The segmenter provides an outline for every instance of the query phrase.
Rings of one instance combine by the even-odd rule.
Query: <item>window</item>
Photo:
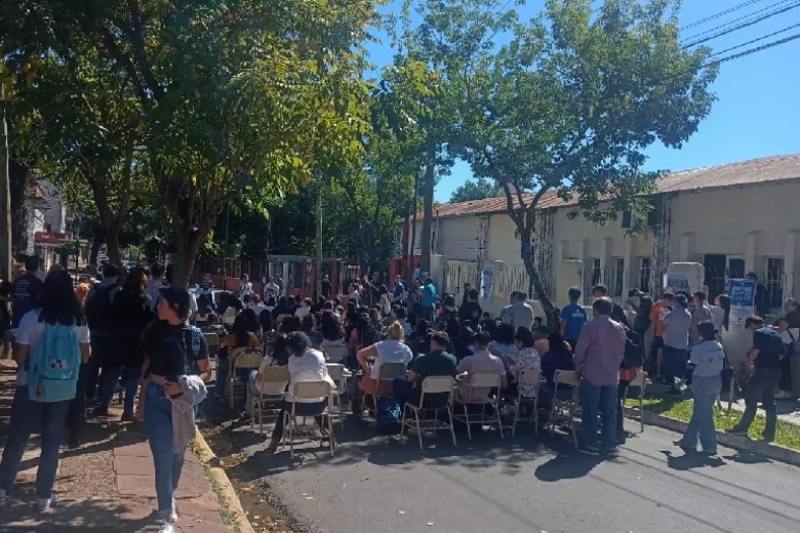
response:
[[[610,296],[616,298],[622,297],[624,281],[624,258],[614,258],[613,265],[613,274],[611,278],[611,288],[609,286]]]
[[[639,281],[639,289],[646,293],[650,293],[651,262],[651,258],[647,257],[640,258]]]
[[[593,261],[592,273],[591,284],[592,287],[596,285],[600,284],[602,275],[600,259],[596,257]]]
[[[783,305],[783,293],[784,271],[784,259],[779,257],[767,258],[766,287],[768,303],[771,309],[781,309]]]
[[[592,287],[601,283],[602,272],[599,258],[591,258],[589,260],[590,268],[586,271],[585,280],[586,285],[584,288],[584,293],[588,299],[590,296]]]

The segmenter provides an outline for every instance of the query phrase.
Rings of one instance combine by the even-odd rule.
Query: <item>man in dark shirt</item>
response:
[[[775,400],[775,393],[779,384],[781,375],[781,360],[786,354],[786,349],[781,337],[772,327],[764,327],[763,319],[759,317],[751,317],[746,320],[745,327],[753,333],[753,346],[748,354],[748,363],[754,367],[754,372],[747,384],[745,395],[746,408],[742,418],[730,432],[746,434],[755,416],[759,400],[766,413],[766,422],[763,436],[764,440],[770,442],[774,440],[777,420]]]
[[[455,357],[445,351],[449,343],[449,338],[446,332],[433,332],[430,337],[430,352],[415,359],[411,364],[405,378],[396,378],[394,382],[394,395],[403,407],[407,403],[418,404],[421,392],[421,385],[425,378],[432,376],[448,376],[455,377],[457,373],[457,361]],[[438,398],[439,394],[436,398],[432,397],[430,399],[426,396],[425,407],[431,408],[442,405],[443,398]]]
[[[38,306],[39,295],[43,287],[43,283],[36,275],[40,265],[40,259],[36,256],[28,256],[25,260],[25,272],[16,278],[13,284],[12,291],[12,328],[17,328],[23,316],[28,312]]]
[[[459,317],[462,321],[469,320],[477,325],[480,321],[482,310],[478,302],[479,296],[479,291],[476,289],[471,289],[465,287],[466,291],[465,293],[466,297],[459,310]]]

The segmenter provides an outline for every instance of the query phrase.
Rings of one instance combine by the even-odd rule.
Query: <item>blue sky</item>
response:
[[[800,99],[797,92],[800,87],[800,39],[720,65],[720,74],[712,87],[718,98],[708,116],[693,136],[678,150],[654,145],[648,151],[647,170],[677,170],[732,162],[770,155],[800,152]],[[795,24],[800,24],[800,7],[708,42],[714,50],[722,50]],[[743,2],[743,0],[684,0],[680,15],[680,25],[689,24]],[[442,177],[434,194],[438,201],[447,201],[452,191],[472,176],[469,165],[459,160],[449,176]],[[758,0],[751,5],[728,15],[685,30],[682,36],[687,37],[776,3],[781,0]],[[392,53],[388,39],[379,33],[380,42],[368,44],[367,48],[376,71],[391,61]],[[542,0],[530,0],[518,9],[520,18],[527,19],[542,9]],[[402,0],[393,0],[380,10],[384,13],[398,11]],[[799,27],[758,43],[762,44],[799,33]]]

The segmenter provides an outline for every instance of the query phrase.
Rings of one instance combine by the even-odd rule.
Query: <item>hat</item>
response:
[[[188,290],[186,289],[174,287],[162,287],[160,291],[161,298],[165,300],[177,313],[182,320],[188,319],[190,310],[190,296]]]

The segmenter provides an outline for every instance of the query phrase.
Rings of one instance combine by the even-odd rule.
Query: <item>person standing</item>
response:
[[[692,318],[687,308],[688,302],[685,295],[680,294],[675,297],[675,306],[662,320],[663,325],[664,353],[663,359],[666,377],[671,388],[671,394],[681,394],[676,385],[676,380],[682,379],[685,373],[688,354],[690,331]]]
[[[754,301],[754,305],[757,315],[763,317],[770,313],[770,307],[765,286],[759,281],[755,272],[748,272],[745,277],[748,280],[756,283],[756,288]]]
[[[268,303],[271,299],[276,301],[280,298],[281,291],[280,287],[269,277],[266,278],[266,283],[263,290],[263,300]]]
[[[393,289],[393,300],[395,304],[402,304],[405,300],[405,293],[406,291],[404,282],[400,274],[396,274],[395,281]]]
[[[14,280],[11,293],[12,309],[12,329],[18,327],[22,318],[27,313],[38,306],[39,302],[39,295],[43,288],[43,283],[36,274],[40,266],[40,259],[36,256],[27,256],[25,260],[25,272],[20,275]]]
[[[36,481],[37,509],[42,512],[48,511],[52,503],[52,489],[58,467],[60,445],[71,402],[76,396],[81,361],[87,361],[90,353],[89,332],[83,321],[81,310],[73,290],[71,277],[65,272],[56,272],[48,275],[42,287],[39,306],[25,314],[16,330],[15,357],[18,366],[14,398],[12,403],[8,436],[0,463],[0,505],[3,505],[16,477],[31,432],[41,426],[41,452],[38,462]]]
[[[561,320],[561,333],[564,339],[573,347],[575,347],[583,326],[587,322],[588,318],[586,310],[578,303],[582,295],[581,289],[574,287],[568,290],[569,304],[563,307],[560,314]]]
[[[699,438],[703,454],[712,456],[717,454],[717,437],[713,414],[713,409],[722,389],[721,373],[723,369],[725,356],[721,343],[716,339],[716,329],[713,323],[709,321],[705,321],[698,324],[698,331],[702,340],[691,348],[689,365],[693,369],[691,388],[694,399],[692,416],[688,426],[681,440],[674,444],[688,453],[696,453]]]
[[[145,291],[149,298],[151,310],[155,311],[161,288],[166,284],[166,280],[164,277],[165,266],[157,263],[151,266],[150,278],[147,284]]]
[[[141,340],[142,334],[153,318],[149,298],[144,292],[146,277],[142,269],[134,269],[127,276],[123,286],[114,299],[111,310],[112,325],[111,329],[115,345],[113,352],[108,355],[107,365],[103,368],[98,395],[98,404],[93,412],[94,416],[108,416],[108,408],[118,381],[122,376],[125,393],[122,421],[133,421],[135,400],[142,361]]]
[[[647,371],[650,376],[656,376],[663,377],[664,371],[663,366],[659,368],[658,359],[658,350],[664,348],[664,325],[663,320],[674,304],[675,296],[673,292],[667,291],[662,294],[662,298],[654,304],[650,313],[650,320],[653,325],[654,331],[654,335],[651,344],[647,364]]]
[[[586,323],[582,329],[575,351],[575,360],[576,372],[580,380],[580,393],[582,412],[582,440],[581,451],[588,454],[596,455],[601,451],[614,454],[618,444],[616,433],[617,420],[618,372],[624,356],[626,336],[624,327],[610,318],[613,307],[612,301],[604,296],[593,301],[593,320]],[[602,416],[602,434],[598,444],[598,415]]]
[[[237,295],[240,300],[243,300],[245,296],[253,293],[253,286],[249,279],[249,275],[244,272],[241,276],[239,285]]]
[[[427,320],[433,320],[435,315],[435,307],[437,290],[431,277],[426,277],[421,290],[420,304],[421,314],[417,317],[418,319],[423,318]]]
[[[118,278],[120,272],[118,267],[110,263],[103,266],[101,283],[94,288],[87,297],[85,307],[86,319],[91,333],[92,353],[86,369],[86,396],[90,401],[96,397],[98,377],[101,368],[109,364],[109,360],[115,349],[112,327],[112,311],[113,300],[120,289]]]
[[[504,323],[509,323],[516,332],[521,326],[529,331],[533,329],[534,318],[534,312],[532,307],[526,303],[526,294],[520,291],[516,291],[512,293],[510,305],[505,307],[501,312],[501,317]]]
[[[745,328],[753,332],[753,342],[752,347],[747,356],[747,362],[754,370],[747,384],[745,391],[745,410],[741,419],[730,432],[736,434],[746,434],[755,417],[759,401],[766,413],[766,421],[763,438],[766,442],[774,441],[777,421],[775,394],[779,384],[781,375],[781,358],[785,355],[786,351],[783,341],[779,333],[771,327],[765,327],[762,317],[748,317],[745,323]]]
[[[698,327],[701,322],[709,321],[713,322],[713,314],[711,308],[707,303],[707,297],[705,291],[696,291],[693,295],[693,304],[691,327],[691,338],[693,343],[697,343],[703,340],[699,332]]]
[[[325,273],[321,282],[321,295],[323,299],[327,300],[331,295],[332,285],[329,276]]]
[[[143,334],[144,359],[141,370],[141,382],[143,389],[137,413],[137,419],[143,420],[154,463],[158,516],[161,526],[160,533],[173,533],[177,517],[173,495],[178,486],[184,460],[187,436],[194,437],[194,408],[205,397],[206,391],[204,383],[210,376],[210,364],[207,358],[194,361],[198,366],[199,376],[187,376],[191,357],[187,346],[185,330],[190,311],[190,297],[187,289],[165,288],[161,292],[157,309],[157,318]]]

